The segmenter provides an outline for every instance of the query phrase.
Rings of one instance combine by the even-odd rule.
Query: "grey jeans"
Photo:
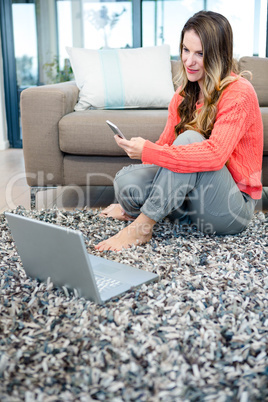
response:
[[[142,212],[156,222],[166,217],[181,225],[195,225],[201,231],[205,233],[228,234],[235,234],[244,231],[252,217],[257,202],[248,195],[240,191],[226,166],[217,171],[190,173],[176,173],[164,168],[153,165],[138,164],[125,167],[117,173],[114,182],[114,186],[116,198],[126,212],[132,217],[136,217]],[[174,141],[174,145],[183,145],[191,143],[204,141],[204,137],[199,133],[189,130],[182,134]]]

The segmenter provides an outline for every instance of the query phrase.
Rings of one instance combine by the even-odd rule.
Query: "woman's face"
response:
[[[183,40],[182,60],[187,76],[188,80],[192,82],[198,82],[201,89],[202,89],[205,73],[203,63],[203,51],[201,42],[199,37],[194,30],[190,30],[185,32]]]

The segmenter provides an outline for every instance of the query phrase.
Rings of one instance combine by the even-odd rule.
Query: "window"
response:
[[[28,86],[37,85],[38,69],[37,44],[36,19],[35,14],[35,4],[18,4],[16,3],[12,5],[13,24],[14,42],[16,63],[17,81],[18,86],[22,88]],[[25,29],[25,18],[27,21],[27,29]]]
[[[239,58],[243,56],[250,56],[254,55],[256,56],[265,57],[266,53],[266,38],[267,16],[267,0],[207,0],[207,9],[223,14],[228,19],[232,26],[234,37],[234,57]]]
[[[234,56],[237,58],[247,55],[249,56],[254,55],[265,57],[266,51],[267,4],[267,0],[205,0],[142,0],[142,10],[143,20],[142,24],[143,36],[143,46],[153,46],[165,43],[170,45],[172,56],[177,56],[179,47],[180,35],[182,29],[185,23],[194,13],[203,9],[214,11],[222,14],[228,19],[232,26],[234,35]]]
[[[67,1],[57,0],[58,29],[59,54],[62,65],[67,57],[65,46],[83,47],[92,49],[111,48],[120,48],[133,47],[132,22],[132,1],[97,1],[83,0],[79,2],[75,1]]]
[[[169,44],[170,46],[172,56],[177,56],[179,51],[180,35],[182,29],[186,21],[196,12],[204,9],[204,0],[144,0],[142,2],[142,17],[143,15],[142,30],[143,34],[142,38],[143,46],[155,46],[163,44]]]
[[[14,44],[14,48],[16,64],[16,69],[18,98],[20,98],[21,91],[27,87],[32,86],[36,86],[38,83],[38,67],[37,46],[37,42],[35,9],[35,5],[32,3],[23,4],[15,2],[17,3],[12,4],[13,28]],[[19,136],[18,140],[22,141],[21,125],[19,122]],[[25,29],[25,18],[27,21],[27,29]]]

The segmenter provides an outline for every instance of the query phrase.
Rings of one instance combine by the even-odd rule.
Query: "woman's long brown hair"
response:
[[[203,85],[204,104],[200,110],[196,111],[196,103],[199,97],[200,89],[198,82],[189,82],[182,62],[177,80],[177,84],[181,86],[180,95],[184,98],[178,107],[178,113],[180,117],[180,123],[174,128],[178,135],[188,129],[193,129],[203,134],[205,138],[209,138],[216,118],[218,101],[223,91],[229,84],[238,78],[234,76],[231,76],[231,72],[237,72],[233,56],[233,35],[231,26],[227,19],[220,14],[209,11],[200,11],[187,21],[181,33],[180,50],[180,54],[182,57],[183,44],[184,36],[186,31],[194,30],[199,37],[202,45],[203,55],[203,62],[205,73]]]

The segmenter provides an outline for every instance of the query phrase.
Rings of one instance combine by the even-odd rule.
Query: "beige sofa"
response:
[[[79,91],[74,81],[58,84],[29,88],[23,91],[21,95],[21,110],[23,145],[27,182],[31,188],[31,206],[35,208],[35,198],[36,192],[47,187],[72,185],[81,186],[112,186],[114,177],[117,171],[127,164],[133,163],[117,145],[114,140],[112,132],[105,122],[108,119],[118,125],[127,138],[134,136],[141,136],[152,141],[156,141],[163,130],[167,119],[167,109],[95,110],[88,110],[74,113],[74,107],[77,101]],[[268,58],[244,57],[239,60],[239,66],[241,70],[250,70],[253,74],[252,83],[257,93],[263,118],[264,130],[263,173],[262,181],[264,186],[268,186]],[[178,69],[178,62],[171,61],[173,77]]]

